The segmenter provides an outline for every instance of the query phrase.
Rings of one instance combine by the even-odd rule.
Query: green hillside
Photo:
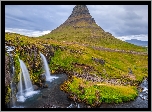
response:
[[[106,88],[108,92],[109,90],[108,95],[106,92],[100,93],[102,97],[96,101],[103,102],[117,102],[117,103],[134,99],[137,95],[136,87],[144,78],[148,76],[148,55],[137,54],[118,52],[113,52],[101,50],[96,50],[91,47],[75,43],[71,44],[50,39],[42,38],[33,38],[17,34],[11,33],[6,33],[5,35],[6,45],[11,45],[16,47],[14,56],[15,64],[15,77],[14,79],[17,83],[19,80],[19,76],[18,76],[20,68],[19,65],[18,56],[25,62],[28,68],[33,85],[34,84],[39,85],[41,79],[38,77],[43,73],[41,60],[40,59],[39,52],[43,53],[47,58],[49,62],[49,66],[52,74],[55,73],[65,73],[70,76],[69,80],[62,85],[61,89],[69,93],[76,94],[78,98],[85,102],[89,104],[95,105],[94,100],[96,99],[95,92],[96,90],[100,91],[104,91]],[[81,85],[85,87],[83,95],[78,88]],[[93,78],[99,77],[95,80],[85,78],[85,75],[89,76]],[[125,94],[119,94],[117,93],[124,91]],[[129,73],[129,69],[130,67],[133,73]],[[115,89],[117,90],[114,92],[109,92]],[[101,81],[97,81],[97,79],[102,79]],[[88,83],[91,85],[88,87]],[[86,92],[88,91],[94,91],[92,92]],[[131,92],[126,92],[129,90]],[[80,75],[73,75],[78,74]]]
[[[89,44],[91,46],[102,46],[108,48],[114,49],[127,50],[141,51],[145,51],[145,49],[139,46],[134,45],[120,40],[111,35],[110,33],[106,32],[102,29],[96,24],[94,24],[90,25],[90,24],[84,21],[82,21],[75,24],[75,27],[72,26],[74,25],[67,25],[59,27],[56,29],[52,31],[48,34],[38,37],[40,38],[44,38],[56,40],[60,42],[64,42],[62,41],[69,42],[76,42],[84,44]]]

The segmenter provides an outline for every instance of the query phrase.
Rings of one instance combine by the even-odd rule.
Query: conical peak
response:
[[[90,14],[88,9],[86,5],[76,5],[73,9],[73,10],[71,14],[68,18],[63,24],[63,25],[67,24],[69,24],[67,25],[72,24],[70,25],[75,24],[80,21],[85,21],[89,23],[89,24],[94,23],[95,23],[94,17],[93,19],[92,16]]]
[[[82,12],[89,13],[89,11],[86,5],[77,5],[73,8],[73,12],[77,12],[78,13]]]
[[[72,13],[70,17],[81,16],[79,15],[83,16],[81,15],[86,15],[91,17],[91,16],[88,9],[86,5],[76,5],[73,9]]]

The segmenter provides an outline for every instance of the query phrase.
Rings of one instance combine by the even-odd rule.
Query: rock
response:
[[[41,76],[39,77],[42,83],[44,83],[46,81],[46,77],[45,74],[41,74],[43,75],[39,75]]]
[[[92,16],[90,14],[88,9],[86,5],[76,5],[73,9],[72,13],[68,18],[61,26],[65,25],[66,23],[66,25],[73,24],[72,26],[75,28],[80,28],[83,26],[75,26],[74,24],[80,21],[85,21],[91,24],[91,23],[95,23],[94,17],[93,19]]]
[[[43,88],[48,88],[48,86],[49,85],[45,84],[44,83]]]
[[[133,74],[132,70],[130,69],[132,68],[128,68],[130,74]]]
[[[33,89],[36,90],[40,89],[39,88],[37,85],[33,85]]]
[[[105,60],[101,59],[95,58],[92,57],[92,61],[93,60],[96,62],[101,64],[102,65],[106,64],[105,63]]]
[[[48,96],[44,95],[42,95],[42,98],[48,98]]]
[[[39,85],[39,87],[43,88],[41,87],[43,87],[43,83],[40,82]]]
[[[91,106],[87,106],[87,108],[91,108]]]
[[[9,61],[9,57],[5,55],[5,87],[9,85],[11,80],[10,74]]]

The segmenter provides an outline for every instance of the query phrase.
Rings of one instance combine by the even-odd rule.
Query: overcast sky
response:
[[[60,25],[65,21],[66,21],[72,12],[74,5],[6,5],[5,8],[5,31],[20,33],[21,34],[31,36],[37,36],[49,33],[50,31],[54,29]],[[112,33],[115,37],[120,39],[122,40],[126,40],[135,39],[148,41],[148,5],[87,5],[88,8],[91,15],[95,20],[98,25],[107,32],[108,32]]]

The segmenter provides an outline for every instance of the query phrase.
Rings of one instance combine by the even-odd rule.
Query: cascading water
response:
[[[10,86],[11,90],[10,97],[10,107],[15,107],[16,105],[16,96],[15,98],[16,90],[16,85],[13,80],[15,68],[14,65],[13,53],[15,52],[13,52],[15,48],[14,46],[7,46],[4,48],[8,49],[6,50],[9,55],[10,59],[10,75],[11,79]]]
[[[23,76],[25,85],[25,88],[26,92],[29,92],[34,90],[32,84],[31,80],[30,79],[29,73],[26,67],[26,66],[23,61],[19,59],[20,64],[22,71]]]
[[[26,66],[23,61],[19,59],[21,69],[20,70],[20,80],[18,84],[18,92],[16,96],[17,96],[17,101],[19,102],[23,102],[28,98],[34,95],[35,94],[36,94],[40,91],[34,91],[33,87],[29,74],[28,70]]]
[[[46,81],[53,81],[51,80],[55,79],[59,77],[52,76],[51,77],[50,72],[47,61],[45,57],[41,52],[40,54],[41,58],[43,62],[43,66],[45,71]]]
[[[17,97],[18,101],[23,102],[25,101],[25,98],[23,94],[24,94],[23,91],[22,77],[22,72],[20,68],[19,78],[20,80],[18,86],[18,94],[17,92],[18,98]]]

